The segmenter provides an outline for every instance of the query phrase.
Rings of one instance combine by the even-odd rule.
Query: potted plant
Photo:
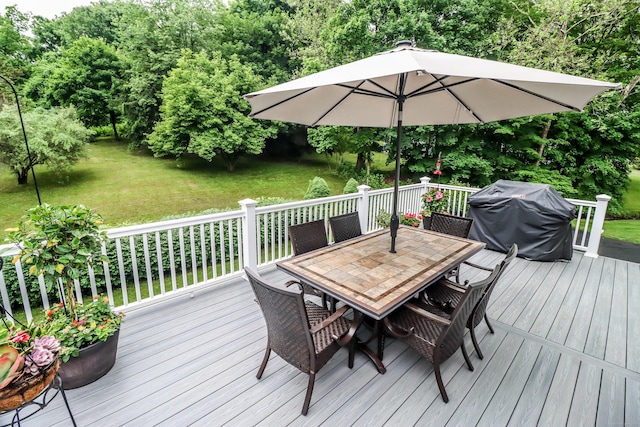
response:
[[[416,227],[419,227],[423,219],[422,214],[407,213],[399,214],[399,220],[400,224],[405,225]],[[390,227],[390,221],[391,215],[383,210],[380,210],[377,216],[376,215],[376,220],[379,226],[386,227]]]
[[[435,212],[445,212],[448,207],[449,200],[448,199],[448,194],[444,192],[438,187],[430,188],[430,189],[421,196],[422,202],[421,212],[423,217],[424,228],[429,230],[430,226],[431,214]]]
[[[74,282],[89,265],[98,272],[107,258],[101,251],[106,232],[102,230],[102,217],[83,205],[67,206],[55,206],[44,204],[27,211],[15,229],[9,229],[8,239],[19,248],[20,252],[13,260],[14,264],[18,259],[31,275],[43,275],[48,291],[58,290],[61,302],[46,312],[40,326],[61,341],[60,359],[64,362],[59,369],[65,389],[78,387],[96,380],[108,372],[114,364],[122,313],[114,313],[107,298],[96,296],[86,305],[76,301]]]
[[[37,397],[52,381],[58,369],[58,352],[60,348],[60,342],[54,337],[46,334],[38,327],[33,325],[16,327],[7,323],[3,318],[3,326],[0,326],[0,411],[7,411],[15,409]]]

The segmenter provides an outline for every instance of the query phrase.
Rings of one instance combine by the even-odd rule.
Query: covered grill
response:
[[[533,260],[546,261],[554,261],[559,259],[570,260],[572,256],[572,235],[571,222],[576,216],[576,208],[550,185],[500,180],[469,197],[470,208],[469,215],[474,221],[469,238],[487,243],[486,248],[503,252],[507,252],[513,243],[518,244],[519,256]]]

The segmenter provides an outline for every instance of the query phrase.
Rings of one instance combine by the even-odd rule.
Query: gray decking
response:
[[[241,279],[130,314],[122,327],[117,364],[104,378],[80,389],[66,391],[78,426],[161,425],[171,426],[318,425],[493,425],[561,425],[582,426],[589,425],[632,426],[640,423],[640,265],[608,258],[590,259],[577,252],[571,262],[543,263],[516,259],[497,286],[488,312],[497,333],[490,335],[484,322],[477,328],[485,358],[479,361],[474,352],[470,354],[476,370],[469,372],[459,352],[442,366],[450,403],[441,401],[431,365],[399,341],[389,340],[385,353],[386,374],[380,375],[364,356],[357,352],[354,369],[347,369],[346,350],[342,350],[319,372],[308,416],[300,415],[308,377],[273,356],[261,381],[254,378],[266,345],[264,323],[247,283]],[[71,425],[60,397],[35,418],[22,423],[26,426]],[[484,265],[493,265],[504,255],[486,250],[473,258]],[[274,280],[284,280],[283,272],[271,271],[263,274]],[[467,336],[467,349],[473,349]]]

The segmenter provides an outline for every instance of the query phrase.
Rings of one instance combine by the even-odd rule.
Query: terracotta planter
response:
[[[66,390],[81,387],[97,380],[106,374],[115,364],[119,334],[119,330],[105,341],[101,341],[79,350],[79,355],[60,365],[59,374],[63,382],[63,388]]]

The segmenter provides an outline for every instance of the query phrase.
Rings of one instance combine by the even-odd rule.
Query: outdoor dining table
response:
[[[377,330],[380,321],[418,293],[441,278],[448,272],[485,247],[485,243],[409,226],[401,226],[398,231],[395,254],[388,249],[389,229],[385,229],[299,255],[277,263],[277,267],[304,282],[344,303],[374,320],[379,341],[377,356],[366,346],[358,345],[373,360],[381,374],[386,371],[381,359],[385,340]]]

